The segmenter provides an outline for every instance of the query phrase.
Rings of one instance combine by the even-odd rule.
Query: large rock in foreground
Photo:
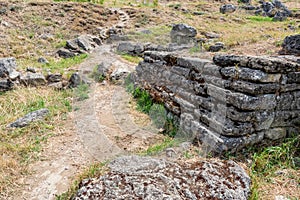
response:
[[[250,193],[250,178],[241,167],[232,161],[208,160],[198,161],[191,163],[187,163],[181,164],[164,160],[147,157],[129,156],[124,156],[116,159],[109,164],[110,171],[106,174],[98,178],[83,180],[80,184],[80,188],[73,199],[77,200],[82,199],[132,199],[149,199],[158,200],[167,199],[171,200],[176,199],[180,200],[183,199],[195,200],[199,199],[242,200],[246,200]]]

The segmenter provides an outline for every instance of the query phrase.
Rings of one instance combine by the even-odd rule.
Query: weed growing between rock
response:
[[[92,178],[101,176],[107,169],[107,165],[106,167],[107,162],[103,162],[99,163],[96,163],[92,164],[79,174],[77,174],[77,178],[76,176],[74,183],[69,187],[68,191],[62,194],[56,196],[56,200],[69,200],[73,198],[77,191],[80,186],[79,183],[84,179]]]

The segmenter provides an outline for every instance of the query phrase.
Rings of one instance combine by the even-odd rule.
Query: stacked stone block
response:
[[[218,152],[229,151],[236,151],[246,146],[269,140],[276,140],[287,136],[292,133],[299,134],[300,110],[300,65],[296,63],[277,58],[224,55],[214,56],[213,61],[196,58],[181,57],[173,54],[158,52],[146,52],[144,59],[137,67],[136,74],[138,84],[149,91],[156,100],[163,102],[168,110],[179,117],[181,132],[191,138],[199,140],[209,150]]]

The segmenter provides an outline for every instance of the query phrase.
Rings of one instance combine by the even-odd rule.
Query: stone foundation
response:
[[[290,133],[298,134],[300,119],[300,64],[290,62],[280,58],[220,55],[215,56],[212,61],[203,59],[182,57],[164,52],[145,52],[144,61],[140,63],[136,69],[136,83],[148,91],[156,100],[162,102],[168,110],[180,118],[180,134],[188,135],[191,139],[200,140],[207,149],[217,152],[230,151],[234,152],[246,146],[269,140],[275,140],[287,137]]]

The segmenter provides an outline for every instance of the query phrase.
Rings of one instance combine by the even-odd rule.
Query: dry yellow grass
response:
[[[20,187],[19,182],[20,178],[28,173],[27,168],[29,163],[30,163],[39,157],[42,143],[47,141],[48,138],[60,132],[59,130],[62,126],[67,116],[66,114],[71,108],[70,92],[66,91],[58,91],[48,88],[19,88],[12,91],[7,92],[0,95],[0,199],[5,197],[8,193],[12,192],[14,188]],[[50,114],[42,121],[35,122],[24,128],[8,129],[7,125],[31,111],[39,109],[44,107],[50,109]]]

